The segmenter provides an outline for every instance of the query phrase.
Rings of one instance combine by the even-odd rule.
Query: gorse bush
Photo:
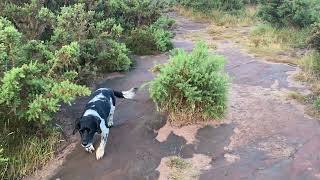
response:
[[[131,50],[136,54],[141,55],[145,55],[154,54],[157,50],[156,43],[153,34],[152,30],[150,28],[146,28],[145,27],[141,28],[133,29],[130,33],[127,39],[126,38],[126,43]]]
[[[108,14],[111,16],[116,18],[119,23],[127,29],[131,29],[136,28],[142,26],[148,26],[155,22],[160,16],[161,18],[161,14],[167,5],[165,1],[153,0],[142,0],[138,1],[126,0],[109,0],[111,1],[107,1],[108,10]]]
[[[190,8],[194,10],[203,12],[208,13],[212,10],[215,9],[223,11],[231,11],[240,10],[244,8],[244,4],[242,0],[201,0],[197,1],[189,0],[178,0],[178,3],[185,7]]]
[[[166,17],[162,17],[148,27],[145,27],[134,29],[130,32],[130,34],[126,40],[126,43],[128,46],[135,54],[144,55],[154,54],[158,52],[164,52],[170,50],[173,46],[171,42],[172,34],[169,30],[174,23],[175,22],[171,19]]]
[[[320,5],[318,0],[273,0],[267,1],[261,0],[259,6],[257,15],[262,19],[278,27],[285,26],[304,27],[309,26],[314,23],[319,21],[320,9]]]
[[[223,116],[227,107],[228,77],[224,71],[225,60],[224,57],[210,53],[206,44],[199,42],[191,53],[188,53],[181,49],[175,49],[170,57],[169,62],[160,68],[160,72],[152,82],[151,81],[150,90],[151,96],[161,111],[169,112],[170,114],[181,115],[176,122],[179,123],[188,123],[210,118],[219,118]],[[175,117],[170,119],[174,121]]]

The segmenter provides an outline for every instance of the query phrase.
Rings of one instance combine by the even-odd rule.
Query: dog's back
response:
[[[92,93],[90,101],[87,103],[86,108],[87,109],[92,109],[96,111],[100,116],[102,118],[105,120],[108,118],[112,104],[114,107],[116,99],[113,93],[113,90],[105,88],[101,88]]]

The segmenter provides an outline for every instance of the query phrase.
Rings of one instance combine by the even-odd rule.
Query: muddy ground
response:
[[[192,164],[193,173],[186,172],[179,175],[181,179],[202,179],[207,180],[238,179],[320,179],[320,125],[318,120],[306,115],[302,106],[291,100],[286,99],[287,92],[291,90],[307,91],[306,87],[291,80],[291,75],[299,70],[295,66],[267,62],[262,59],[258,59],[243,52],[239,47],[229,40],[220,40],[214,42],[217,46],[215,52],[226,56],[227,60],[226,69],[232,79],[229,102],[229,111],[226,118],[218,122],[188,126],[181,128],[172,127],[166,123],[166,117],[157,112],[146,88],[138,92],[135,100],[121,100],[117,103],[115,118],[115,127],[111,129],[106,150],[105,157],[99,161],[95,160],[95,156],[84,151],[76,141],[71,141],[70,149],[74,149],[64,158],[65,154],[60,155],[61,161],[54,160],[56,163],[45,172],[39,172],[32,178],[41,179],[59,179],[63,180],[92,179],[116,180],[169,179],[172,175],[165,161],[172,156],[179,156]],[[156,64],[165,63],[168,58],[167,54],[166,55],[150,56],[136,57],[136,65],[133,70],[125,74],[118,74],[114,77],[101,82],[97,87],[111,87],[117,90],[124,90],[135,86],[139,86],[151,80],[155,76],[148,70]],[[213,41],[206,32],[207,24],[194,22],[175,14],[174,16],[177,22],[176,35],[173,41],[176,47],[191,50],[194,46],[194,42],[185,38],[184,34],[196,32],[201,33],[204,40]],[[70,122],[65,128],[67,134],[72,129],[73,117],[80,115],[87,99],[82,97],[73,106],[63,109],[64,118]]]

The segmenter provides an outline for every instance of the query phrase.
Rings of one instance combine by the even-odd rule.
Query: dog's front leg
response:
[[[109,132],[109,128],[107,128],[104,122],[101,122],[100,124],[100,128],[102,132],[101,133],[101,141],[99,146],[96,152],[96,159],[98,160],[102,158],[104,154],[105,149],[105,145],[106,145]]]
[[[113,126],[114,125],[113,118],[114,113],[115,109],[115,105],[114,107],[112,104],[111,102],[111,107],[108,119],[108,126],[109,128]]]

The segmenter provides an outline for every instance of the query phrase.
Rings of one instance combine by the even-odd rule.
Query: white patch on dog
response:
[[[88,103],[92,103],[98,101],[105,101],[105,99],[106,97],[101,93],[97,95],[88,102]]]
[[[113,106],[113,102],[111,97],[110,99],[110,103],[111,107],[108,119],[108,127],[109,127],[113,126],[114,122],[113,124],[113,117],[115,109],[115,106]]]
[[[136,92],[134,88],[131,89],[127,91],[122,91],[122,93],[124,97],[124,98],[129,99],[131,99],[135,96]]]
[[[104,90],[110,90],[107,88],[100,88],[95,91]]]
[[[86,110],[83,116],[87,116],[91,115],[99,118],[101,121],[102,122],[103,121],[104,122],[106,121],[102,118],[101,117],[95,110],[89,109],[87,110]]]
[[[106,127],[105,122],[104,120],[101,120],[100,124],[100,128],[102,132],[101,133],[101,141],[99,146],[96,152],[96,159],[98,160],[102,158],[104,154],[105,149],[105,145],[106,145],[109,132],[109,128]]]

